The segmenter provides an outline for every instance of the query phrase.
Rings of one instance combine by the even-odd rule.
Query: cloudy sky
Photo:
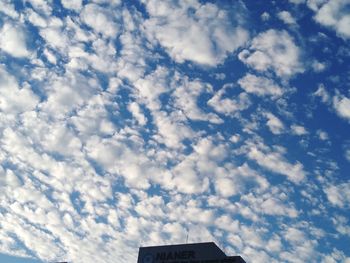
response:
[[[240,255],[248,262],[346,262],[350,261],[350,0],[280,0],[276,1],[234,0],[0,0],[0,262],[17,262],[67,261],[76,262],[136,262],[138,246],[184,243],[188,234],[190,242],[214,241],[229,255]]]

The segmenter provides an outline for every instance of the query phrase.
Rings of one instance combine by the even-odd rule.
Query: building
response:
[[[205,243],[181,244],[177,245],[157,246],[144,247],[140,247],[139,252],[138,259],[137,263],[247,263],[239,256],[228,256],[213,242],[207,242]]]

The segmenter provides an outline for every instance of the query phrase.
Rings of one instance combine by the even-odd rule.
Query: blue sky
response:
[[[184,243],[189,232],[189,242],[216,242],[228,255],[240,255],[248,262],[350,262],[350,88],[350,4],[348,0],[217,1],[183,0],[48,0],[28,0],[18,1],[0,0],[0,262],[136,262],[139,246]]]

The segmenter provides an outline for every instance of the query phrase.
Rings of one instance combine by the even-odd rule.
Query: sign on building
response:
[[[226,256],[224,252],[213,242],[208,242],[206,243],[182,244],[178,245],[158,246],[144,247],[140,247],[139,252],[138,259],[137,263],[246,263],[240,256]]]

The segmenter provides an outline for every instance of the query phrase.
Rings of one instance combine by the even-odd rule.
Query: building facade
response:
[[[144,247],[140,247],[139,252],[138,259],[137,263],[247,263],[239,256],[227,256],[215,243],[211,242],[204,243],[182,244],[177,245],[157,246]]]

